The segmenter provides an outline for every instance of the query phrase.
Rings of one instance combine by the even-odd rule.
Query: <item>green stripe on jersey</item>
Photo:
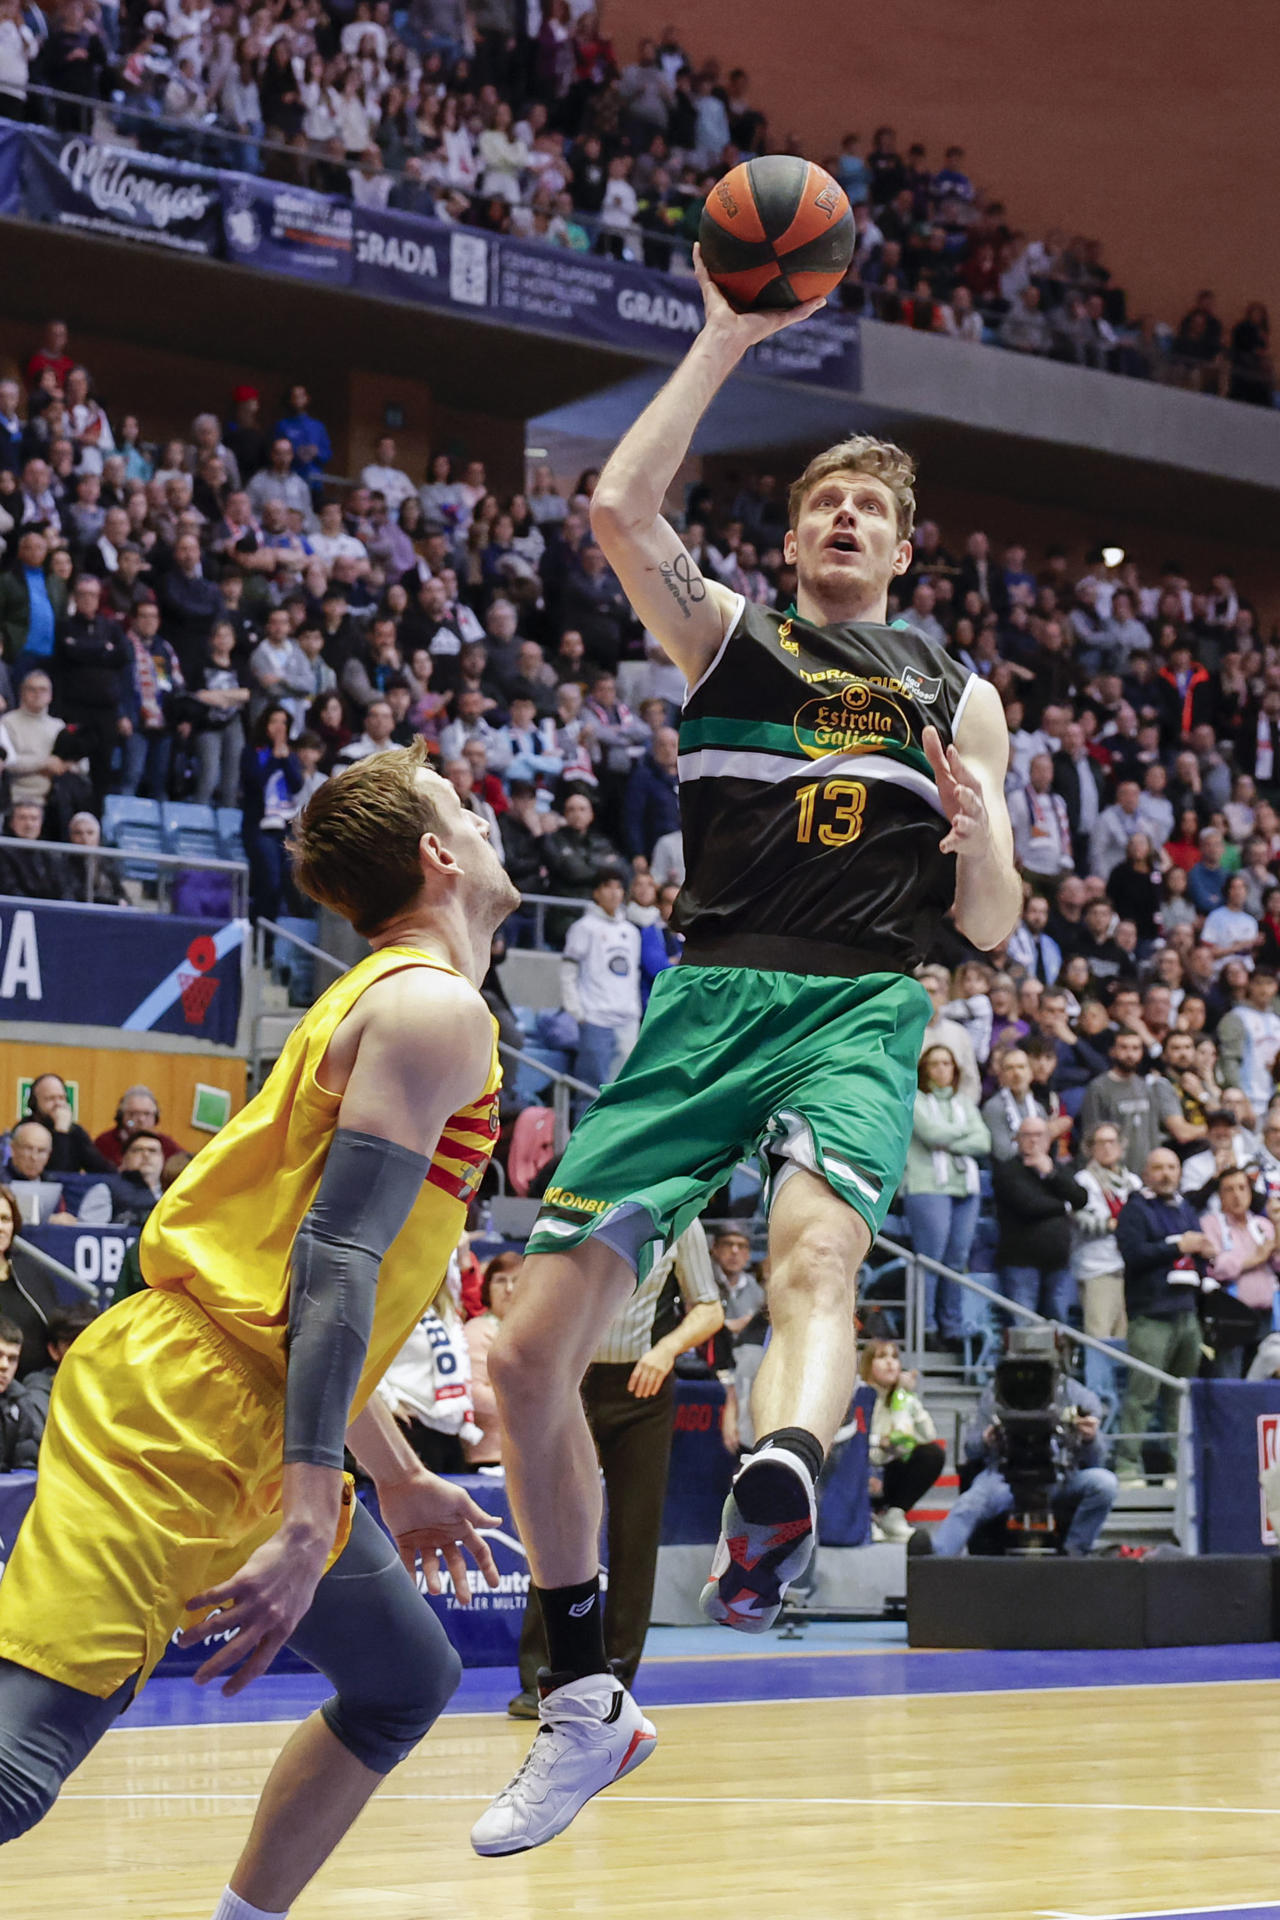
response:
[[[796,737],[794,727],[778,723],[705,716],[683,720],[679,730],[679,747],[682,755],[704,747],[739,748],[794,757],[800,766],[819,756],[806,752]],[[915,769],[932,781],[933,771],[924,753],[913,746],[886,741],[876,747],[877,754],[887,756]]]

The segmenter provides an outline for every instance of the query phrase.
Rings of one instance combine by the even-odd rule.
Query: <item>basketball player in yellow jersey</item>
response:
[[[180,1625],[186,1643],[230,1633],[197,1676],[236,1693],[289,1641],[334,1683],[334,1697],[292,1737],[269,1778],[248,1845],[216,1909],[215,1920],[280,1920],[390,1769],[419,1742],[455,1688],[460,1663],[410,1574],[419,1557],[430,1588],[440,1590],[439,1555],[466,1599],[465,1545],[492,1585],[497,1571],[476,1527],[487,1518],[461,1490],[424,1471],[373,1394],[378,1379],[435,1294],[497,1134],[498,1068],[494,1024],[478,992],[494,931],[518,901],[480,822],[412,748],[373,757],[332,779],[313,797],[294,835],[295,872],[304,890],[347,916],[374,948],[304,1016],[262,1091],[191,1164],[149,1218],[140,1247],[145,1290],[110,1309],[83,1335],[58,1373],[42,1452],[37,1494],[0,1586],[0,1841],[20,1835],[47,1812],[66,1777],[130,1702]],[[392,1542],[354,1501],[342,1470],[344,1437],[375,1480]]]

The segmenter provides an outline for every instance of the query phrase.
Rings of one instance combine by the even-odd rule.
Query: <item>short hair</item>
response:
[[[23,1341],[22,1329],[13,1320],[0,1315],[0,1345],[16,1346],[21,1348]]]
[[[914,525],[916,464],[913,457],[893,443],[867,435],[855,435],[830,447],[812,459],[790,489],[788,504],[790,528],[795,529],[808,494],[824,480],[840,473],[860,473],[879,479],[889,490],[895,503],[897,530],[900,539],[909,539]]]
[[[98,1310],[87,1301],[62,1308],[50,1315],[45,1331],[46,1345],[65,1344],[70,1345],[98,1316]]]
[[[150,1129],[141,1128],[135,1131],[122,1149],[122,1157],[130,1151],[139,1141],[151,1141],[158,1145],[163,1153],[165,1144],[160,1134]]]
[[[414,900],[423,882],[417,849],[424,833],[443,833],[444,822],[434,795],[418,781],[418,774],[430,764],[426,744],[419,739],[413,745],[371,756],[333,775],[312,797],[291,830],[289,844],[295,882],[309,896],[346,917],[358,933],[368,936]]]

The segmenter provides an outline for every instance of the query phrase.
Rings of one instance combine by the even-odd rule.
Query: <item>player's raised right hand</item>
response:
[[[740,313],[730,304],[711,277],[703,261],[700,247],[694,245],[693,256],[695,274],[702,294],[707,331],[723,336],[742,351],[787,327],[811,317],[826,305],[826,296],[820,296],[792,309]]]

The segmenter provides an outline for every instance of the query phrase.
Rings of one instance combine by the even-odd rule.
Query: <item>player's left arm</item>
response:
[[[980,950],[988,953],[1006,939],[1017,922],[1022,906],[1022,884],[1014,862],[1012,829],[1003,792],[1008,760],[1008,732],[998,695],[988,683],[979,680],[972,688],[954,744],[944,749],[935,727],[924,729],[923,748],[933,770],[950,829],[941,850],[957,854],[955,917],[959,930]]]
[[[316,1196],[294,1240],[290,1294],[289,1348],[285,1390],[282,1525],[230,1580],[188,1600],[189,1611],[219,1608],[218,1630],[234,1636],[204,1664],[196,1678],[204,1682],[239,1667],[223,1691],[233,1695],[264,1671],[306,1612],[336,1538],[343,1490],[343,1442],[372,1327],[379,1264],[409,1217],[446,1121],[484,1085],[492,1048],[492,1019],[478,995],[460,981],[412,968],[369,987],[353,1011],[346,1078],[335,1131]],[[188,1630],[183,1644],[194,1644],[209,1631],[207,1624]],[[341,1052],[342,1027],[329,1053]]]

